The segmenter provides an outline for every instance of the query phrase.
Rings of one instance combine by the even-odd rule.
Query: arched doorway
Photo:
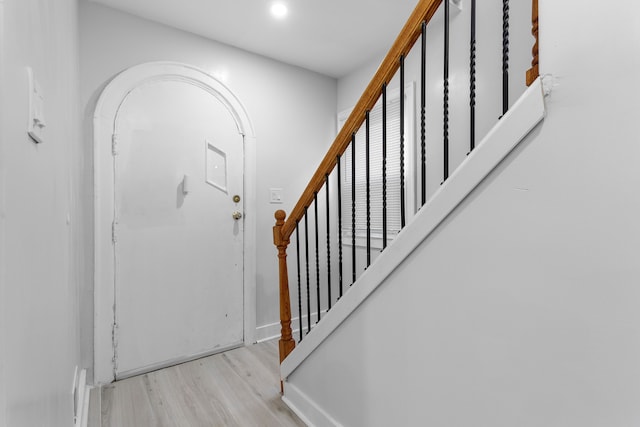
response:
[[[205,315],[198,318],[172,306],[183,297],[191,296],[180,303],[189,305],[201,296],[214,311],[217,298],[202,283],[220,276],[220,270],[210,269],[221,247],[212,252],[201,242],[194,244],[194,254],[180,255],[188,245],[180,236],[203,234],[204,241],[218,235],[226,235],[242,245],[244,271],[241,296],[236,291],[234,300],[240,298],[244,313],[231,316],[241,320],[244,341],[252,341],[255,328],[255,253],[243,249],[255,247],[255,219],[233,219],[230,208],[207,237],[205,231],[190,229],[184,217],[196,215],[207,217],[214,212],[187,212],[191,205],[209,203],[209,210],[227,200],[240,212],[252,209],[256,200],[253,188],[255,139],[248,115],[236,96],[221,83],[206,73],[188,65],[166,62],[155,62],[135,66],[116,76],[102,92],[94,115],[95,193],[95,298],[94,353],[95,381],[99,383],[200,356],[243,341],[235,333],[233,339],[216,343],[208,328],[228,312],[207,317],[205,307],[193,308]],[[198,134],[171,134],[171,130],[180,131],[178,124],[194,119],[183,128],[193,130],[202,120],[202,110],[215,106],[234,128],[244,154],[232,153],[224,140],[232,137],[216,136],[213,128],[205,126]],[[244,158],[239,167],[243,169],[245,187],[239,195],[229,180],[229,189],[218,181],[228,177],[214,173],[234,156]],[[182,145],[190,139],[192,156],[176,168],[174,150]],[[166,101],[183,93],[188,93],[179,108]],[[185,322],[183,333],[170,325],[183,317]],[[201,284],[192,289],[174,288],[199,280]],[[123,361],[123,345],[128,345],[126,366],[119,365]],[[182,350],[173,348],[181,342],[190,343]],[[161,354],[149,358],[148,347]],[[198,335],[207,336],[206,345],[198,341]],[[159,279],[165,277],[170,280],[157,288]],[[123,318],[127,319],[127,331],[121,330]],[[143,337],[150,338],[148,342],[135,342]],[[153,308],[141,302],[146,297]],[[146,325],[136,329],[141,318]],[[209,273],[193,272],[201,267]],[[238,196],[241,202],[233,202],[234,196]],[[190,115],[189,107],[197,109]],[[187,277],[187,282],[177,279]],[[174,335],[162,337],[163,333]]]

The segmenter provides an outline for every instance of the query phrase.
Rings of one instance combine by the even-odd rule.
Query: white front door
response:
[[[179,81],[156,81],[139,86],[128,95],[118,111],[115,127],[114,167],[115,313],[114,349],[116,378],[122,378],[237,346],[243,342],[243,218],[239,217],[243,210],[243,139],[228,109],[212,94],[191,83]]]

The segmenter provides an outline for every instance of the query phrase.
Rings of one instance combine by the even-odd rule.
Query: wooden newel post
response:
[[[532,49],[532,54],[533,58],[531,62],[532,66],[526,73],[526,83],[529,87],[536,79],[539,75],[539,23],[538,4],[538,0],[532,0],[532,33],[535,39],[534,45]]]
[[[282,233],[282,228],[285,222],[286,214],[283,210],[278,210],[275,214],[276,224],[273,228],[274,243],[278,250],[279,267],[280,307],[281,337],[279,343],[279,348],[280,364],[295,347],[295,342],[292,336],[291,323],[291,315],[290,298],[288,282],[287,257],[286,250],[289,243],[289,239],[284,239]],[[281,380],[281,392],[283,392],[283,385]]]

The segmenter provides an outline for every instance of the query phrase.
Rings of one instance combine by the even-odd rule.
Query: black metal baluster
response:
[[[421,49],[421,99],[420,103],[421,107],[421,185],[421,205],[424,205],[426,201],[426,31],[427,25],[425,21],[422,24]]]
[[[353,132],[351,141],[352,159],[351,171],[352,183],[352,281],[351,286],[356,280],[356,187],[355,183],[356,179],[356,157],[355,144],[356,136]]]
[[[387,245],[387,84],[384,82],[382,89],[382,229],[382,234],[383,238],[382,249],[384,250]]]
[[[470,51],[470,153],[475,147],[475,117],[476,95],[476,0],[471,0],[471,28]]]
[[[311,328],[310,297],[310,288],[309,265],[309,255],[308,232],[308,217],[307,213],[308,210],[306,206],[305,209],[304,219],[305,225],[305,251],[306,273],[307,309],[307,334],[310,332]]]
[[[443,183],[448,178],[449,172],[449,70],[450,36],[450,2],[447,0],[444,1],[444,11],[445,15],[444,20],[444,63],[443,78],[444,82],[443,107]]]
[[[366,186],[366,264],[368,268],[371,263],[371,217],[370,194],[370,111],[366,111],[365,120],[365,164]]]
[[[326,211],[326,228],[327,256],[327,278],[328,300],[328,310],[330,310],[332,305],[331,290],[331,269],[330,230],[330,202],[329,179],[329,175],[325,173],[325,183]]]
[[[317,192],[314,192],[314,208],[315,230],[315,242],[316,274],[317,314],[317,321],[316,323],[320,321],[321,317],[321,312],[320,289],[320,277],[319,254],[319,234],[318,215],[318,211]]]
[[[508,74],[509,64],[509,0],[503,0],[503,47],[502,63],[503,79],[502,83],[503,89],[502,114],[504,115],[508,111],[509,105],[509,78]]]
[[[343,294],[343,259],[342,236],[342,193],[341,166],[341,158],[338,154],[336,161],[337,161],[337,176],[338,198],[338,269],[339,291],[339,298],[341,298]]]
[[[405,56],[401,54],[400,61],[400,187],[401,221],[401,228],[404,228],[405,224],[405,176],[404,164],[405,136],[404,122],[405,96]]]
[[[299,332],[300,342],[303,338],[302,307],[301,284],[300,263],[300,256],[299,233],[299,223],[300,222],[296,221],[296,244],[297,274],[298,296],[298,306],[299,312],[298,310],[299,318]]]

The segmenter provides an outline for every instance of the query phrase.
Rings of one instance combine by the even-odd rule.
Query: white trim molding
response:
[[[325,339],[333,333],[403,262],[424,240],[428,238],[455,209],[534,128],[545,116],[543,88],[539,77],[477,146],[411,221],[368,269],[359,277],[357,281],[332,308],[307,337],[297,345],[281,365],[281,378],[286,380]]]
[[[117,374],[117,379],[118,381],[150,372],[166,368],[180,364],[203,358],[228,351],[244,346],[243,342],[238,344],[234,344],[213,350],[206,351],[188,355],[182,355],[179,357],[160,362],[126,371],[119,371]]]
[[[111,382],[114,378],[113,364],[112,331],[115,299],[114,286],[114,260],[112,236],[114,177],[113,173],[112,140],[119,108],[130,93],[139,86],[158,81],[182,81],[203,89],[215,97],[229,110],[235,121],[239,133],[243,135],[245,156],[244,165],[244,188],[245,212],[256,212],[256,139],[252,123],[243,105],[231,90],[212,76],[194,66],[173,62],[150,62],[131,67],[116,76],[103,90],[98,100],[93,119],[94,169],[94,231],[95,235],[94,312],[94,382],[98,384]],[[244,343],[255,343],[256,317],[256,219],[254,215],[245,215],[244,254]]]
[[[309,427],[324,426],[329,426],[342,427],[342,425],[333,418],[293,384],[284,382],[284,393],[282,397],[283,402]]]

